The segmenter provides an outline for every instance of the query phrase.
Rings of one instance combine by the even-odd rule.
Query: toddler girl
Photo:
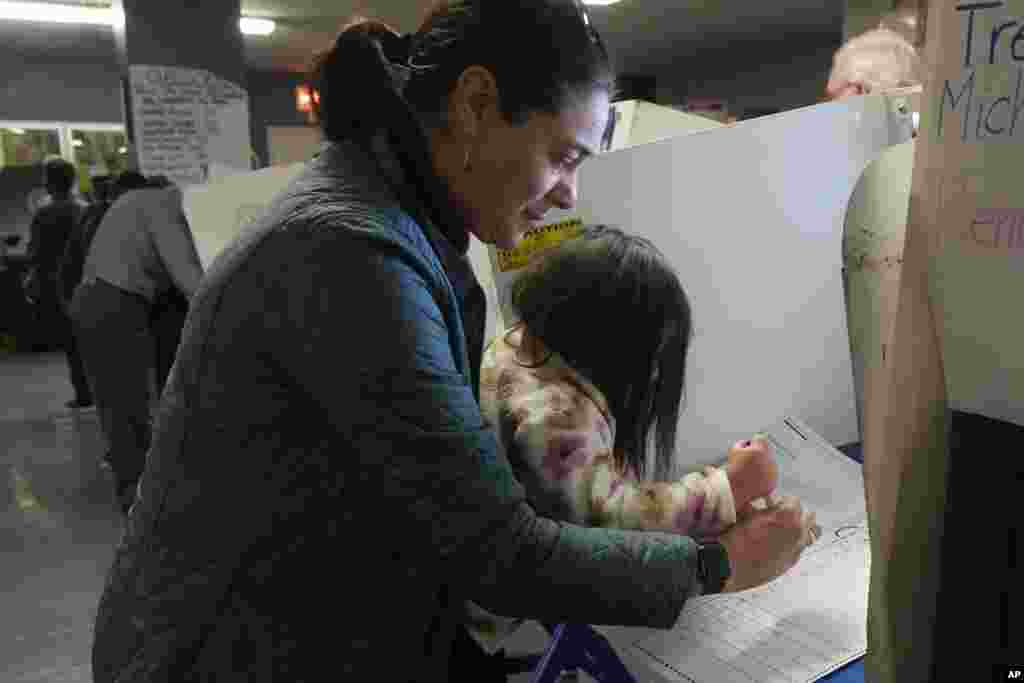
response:
[[[691,333],[691,307],[676,274],[650,241],[599,225],[586,228],[580,237],[567,241],[530,265],[513,286],[510,303],[520,322],[499,335],[485,350],[481,373],[481,407],[486,418],[499,432],[511,465],[536,511],[542,516],[581,525],[672,532],[702,538],[716,537],[736,522],[737,511],[774,491],[779,473],[766,442],[757,439],[734,444],[723,468],[707,467],[675,481],[665,481],[672,464]],[[491,653],[521,621],[498,618],[470,604],[470,633]],[[654,460],[655,481],[644,480],[650,458]]]

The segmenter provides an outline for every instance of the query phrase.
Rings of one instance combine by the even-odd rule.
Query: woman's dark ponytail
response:
[[[339,36],[333,48],[317,60],[311,80],[320,101],[313,104],[327,140],[366,139],[376,130],[387,128],[404,138],[414,128],[437,129],[447,126],[448,99],[465,69],[474,64],[491,70],[498,83],[501,110],[509,124],[523,125],[533,111],[557,114],[577,96],[600,90],[614,92],[614,74],[607,52],[577,0],[437,0],[418,31],[401,37],[382,22],[362,19],[348,25]],[[523,36],[529,36],[529,49],[523,47]]]
[[[404,80],[403,69],[399,66],[408,60],[410,37],[402,37],[382,22],[371,20],[360,20],[343,29],[332,48],[317,59],[312,72],[311,84],[316,95],[312,104],[326,139],[335,142],[346,140],[365,140],[382,127],[392,128],[406,123],[410,115],[408,107],[400,93]]]

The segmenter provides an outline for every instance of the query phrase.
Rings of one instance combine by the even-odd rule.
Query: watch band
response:
[[[731,575],[731,567],[726,549],[722,544],[716,541],[712,541],[704,543],[699,543],[697,553],[697,579],[701,587],[701,594],[707,595],[721,593],[728,579]]]

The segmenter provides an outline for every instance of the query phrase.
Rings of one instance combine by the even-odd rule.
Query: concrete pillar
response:
[[[181,185],[203,182],[214,176],[251,169],[252,145],[243,38],[239,26],[241,11],[240,0],[186,0],[172,3],[149,0],[114,0],[114,9],[123,12],[124,24],[115,26],[115,40],[122,73],[124,115],[133,165],[146,175],[165,175]]]

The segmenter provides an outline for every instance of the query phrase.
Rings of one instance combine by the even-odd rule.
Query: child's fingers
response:
[[[762,500],[762,506],[757,505],[758,499],[747,503],[739,509],[737,511],[737,523],[753,516],[764,509]]]

